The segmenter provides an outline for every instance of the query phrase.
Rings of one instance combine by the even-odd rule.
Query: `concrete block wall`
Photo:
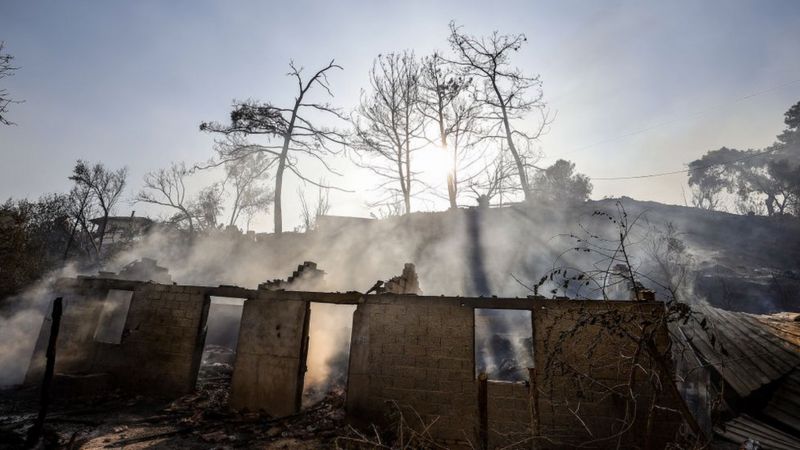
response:
[[[654,320],[663,310],[660,305],[628,302],[612,302],[544,301],[533,311],[535,360],[537,368],[536,385],[539,391],[539,435],[547,437],[550,442],[541,442],[545,449],[576,445],[590,441],[601,447],[618,443],[617,435],[623,448],[644,447],[643,432],[654,391],[648,380],[648,373],[635,367],[633,363],[634,359],[651,373],[654,367],[645,352],[637,352],[635,338],[641,335],[640,324],[645,320]],[[650,448],[659,448],[674,437],[681,419],[675,413],[659,414]],[[636,398],[628,401],[622,396],[613,394],[610,388],[617,387],[615,392],[626,392],[625,386],[632,381]],[[674,408],[676,400],[660,393],[656,400],[659,405]],[[660,329],[657,341],[662,350],[666,348],[667,338],[666,329]],[[627,415],[635,415],[636,427],[626,430],[623,418]]]
[[[487,382],[487,409],[489,422],[488,437],[489,448],[531,448],[531,414],[529,397],[530,393],[528,383],[491,381]]]
[[[407,420],[413,423],[418,413],[426,425],[437,420],[429,431],[444,442],[455,443],[474,439],[477,422],[477,387],[474,376],[473,333],[473,312],[471,308],[462,308],[452,301],[433,298],[385,295],[373,298],[358,307],[354,317],[347,399],[348,414],[366,420],[388,420],[385,414],[393,408],[388,402],[394,402],[401,407]]]
[[[622,447],[640,447],[644,444],[639,437],[654,394],[644,375],[634,376],[636,399],[631,406],[598,386],[616,386],[628,383],[632,366],[629,359],[635,352],[634,341],[603,329],[609,324],[592,322],[593,318],[607,321],[622,320],[629,324],[628,332],[636,333],[643,318],[653,320],[662,310],[661,305],[624,302],[594,302],[576,301],[464,299],[383,295],[369,298],[358,306],[354,319],[347,401],[348,413],[352,418],[378,422],[392,401],[420,414],[426,423],[439,418],[430,430],[433,436],[445,442],[477,445],[478,387],[474,370],[474,308],[505,307],[532,311],[536,376],[533,380],[538,392],[538,448],[564,448],[597,439],[601,447],[604,439],[623,431]],[[527,383],[488,382],[489,447],[530,446],[533,427],[530,387]],[[658,448],[673,437],[680,421],[676,414],[659,413],[653,433],[652,448]],[[622,430],[622,419],[633,411],[636,415],[636,429]],[[674,406],[674,401],[662,395],[657,400],[660,406]],[[659,330],[659,345],[665,349],[667,330]],[[642,356],[639,363],[650,368],[650,362]]]
[[[184,286],[101,279],[76,279],[60,284],[66,303],[59,342],[56,372],[75,374],[109,373],[117,385],[138,392],[176,397],[194,389],[204,340],[204,331],[211,295],[245,299],[232,385],[231,406],[238,409],[263,410],[276,417],[299,411],[308,341],[309,301],[358,305],[354,316],[346,403],[349,417],[363,423],[387,421],[393,404],[398,404],[410,424],[419,416],[435,437],[450,446],[478,445],[478,384],[475,374],[475,308],[530,310],[533,324],[533,343],[536,377],[532,380],[538,394],[538,448],[563,448],[594,440],[601,447],[615,434],[624,432],[619,445],[624,448],[647,446],[639,437],[653,396],[660,406],[674,406],[675,400],[654,392],[644,372],[633,369],[634,341],[624,335],[636,336],[642,323],[655,320],[664,308],[655,303],[573,301],[563,300],[458,298],[384,294],[364,297],[356,293],[323,293]],[[529,445],[532,422],[529,384],[488,382],[489,446]],[[99,343],[92,338],[109,289],[131,290],[133,294],[120,345]],[[681,418],[668,411],[659,411],[654,421],[652,448],[659,448],[674,435]],[[50,324],[45,321],[28,378],[33,380],[41,367]],[[606,387],[624,385],[633,379],[636,400],[631,404],[608,392]],[[621,417],[636,413],[637,428],[623,432]],[[657,333],[659,347],[666,348],[668,339],[665,328]],[[652,363],[640,355],[638,363],[648,369]]]
[[[64,306],[60,328],[55,369],[56,373],[67,373],[88,372],[96,350],[93,340],[93,335],[102,310],[102,302],[107,293],[102,283],[88,282],[80,282],[76,281],[56,292],[54,297],[61,296],[64,300]],[[46,348],[49,338],[52,321],[50,315],[51,311],[48,309],[38,336],[33,355],[25,379],[26,384],[34,384],[39,382],[44,371]]]
[[[203,288],[90,278],[81,278],[60,284],[59,293],[66,298],[59,335],[55,370],[56,374],[80,375],[96,373],[108,373],[116,386],[154,395],[175,396],[193,391],[200,362],[203,336],[201,324],[205,322],[208,304]],[[111,289],[133,291],[120,345],[94,341],[94,336],[106,296]],[[43,324],[26,379],[27,383],[37,383],[43,371],[44,358],[51,322],[47,317]]]
[[[209,305],[209,300],[201,287],[166,285],[152,285],[144,284],[134,291],[122,339],[120,345],[98,343],[98,351],[91,369],[96,372],[111,372],[120,386],[146,390],[151,393],[174,396],[190,392],[194,389],[200,361],[204,336],[203,329]]]
[[[307,350],[309,302],[301,300],[280,300],[280,294],[274,294],[269,291],[261,291],[259,298],[245,301],[243,310],[231,391],[231,406],[236,409],[263,410],[274,416],[290,415],[298,411],[300,407],[305,361],[304,354]]]

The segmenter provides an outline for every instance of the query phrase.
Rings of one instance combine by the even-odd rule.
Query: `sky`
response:
[[[77,158],[129,169],[129,184],[118,213],[159,216],[166,212],[130,201],[141,188],[143,174],[180,160],[192,165],[212,158],[214,137],[197,129],[201,121],[226,121],[233,99],[253,99],[281,104],[292,102],[294,82],[286,76],[290,59],[310,71],[334,59],[345,69],[330,76],[335,105],[350,111],[357,103],[375,55],[409,49],[420,55],[447,49],[448,23],[453,20],[471,34],[525,33],[528,40],[513,62],[526,73],[542,76],[545,101],[557,117],[539,144],[548,164],[561,157],[575,162],[577,170],[594,178],[629,176],[679,170],[709,150],[721,147],[758,148],[770,145],[783,126],[783,113],[800,98],[800,1],[571,1],[333,2],[160,1],[134,2],[1,0],[0,5],[0,37],[19,69],[13,77],[0,81],[13,98],[25,101],[12,106],[7,117],[17,125],[0,128],[0,199],[30,197],[69,190],[69,174]],[[319,166],[307,166],[310,179],[322,178],[350,192],[331,192],[331,214],[369,216],[376,181],[341,155],[332,162],[343,176],[326,175]],[[685,174],[634,180],[594,180],[593,198],[625,195],[644,200],[684,205]],[[299,225],[298,179],[289,176],[284,187],[284,230]],[[220,178],[221,173],[201,172],[192,181],[195,190]],[[257,231],[271,231],[271,216],[262,216],[249,225]],[[415,210],[445,209],[446,201],[417,202]]]

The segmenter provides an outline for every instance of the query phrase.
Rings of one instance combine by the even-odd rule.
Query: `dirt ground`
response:
[[[219,449],[230,448],[301,449],[335,448],[335,437],[345,435],[343,390],[338,389],[325,395],[322,401],[307,407],[297,415],[276,420],[263,413],[230,411],[227,407],[232,371],[230,354],[223,348],[210,348],[204,355],[196,392],[173,401],[167,402],[141,397],[131,397],[117,392],[94,398],[70,399],[55,399],[48,412],[43,440],[38,448],[93,449],[121,448],[130,449]],[[0,449],[14,449],[24,447],[25,436],[38,411],[38,391],[34,388],[0,390]]]

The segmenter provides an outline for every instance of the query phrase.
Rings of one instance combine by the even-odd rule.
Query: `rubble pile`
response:
[[[421,295],[422,293],[419,284],[418,276],[415,269],[415,265],[411,263],[406,263],[404,267],[401,275],[392,278],[377,292],[381,293],[385,292],[397,294],[412,294]]]
[[[220,345],[209,344],[206,345],[202,356],[200,369],[198,375],[198,384],[203,385],[209,383],[213,384],[216,381],[226,381],[230,382],[233,372],[233,367],[235,360],[235,354],[234,350]]]
[[[344,392],[340,389],[329,393],[319,401],[297,414],[281,418],[273,418],[262,412],[234,411],[227,407],[235,353],[227,347],[208,345],[204,354],[195,392],[168,403],[141,397],[126,397],[117,391],[114,395],[105,395],[102,400],[89,398],[57,400],[46,422],[45,448],[90,449],[119,448],[195,448],[199,449],[240,448],[310,448],[331,447],[335,438],[345,429]],[[36,417],[38,398],[35,389],[4,391],[0,397],[0,449],[23,448],[26,431]]]
[[[269,280],[263,283],[259,284],[258,289],[275,290],[287,289],[298,290],[319,290],[322,286],[326,272],[317,268],[317,263],[310,261],[305,261],[302,265],[298,265],[297,268],[286,280],[278,279]]]

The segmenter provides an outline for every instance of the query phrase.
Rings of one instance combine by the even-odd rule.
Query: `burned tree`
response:
[[[72,193],[76,207],[74,211],[75,220],[86,233],[98,261],[100,258],[109,217],[119,201],[127,180],[127,167],[112,171],[99,162],[93,165],[79,159],[69,179],[75,182]],[[99,226],[97,232],[93,233],[88,224],[93,218],[86,213],[99,213]]]
[[[402,196],[405,214],[411,213],[411,198],[414,185],[417,181],[412,166],[412,155],[420,146],[419,138],[424,130],[425,118],[420,112],[420,68],[412,52],[403,52],[377,56],[370,73],[370,82],[372,90],[369,94],[362,93],[361,102],[356,112],[355,124],[358,155],[374,158],[375,162],[357,162],[360,166],[366,168],[384,180],[378,187],[388,192],[388,196],[375,204],[385,204],[393,195],[398,194]]]
[[[327,156],[338,153],[334,145],[345,143],[345,135],[336,129],[319,125],[312,117],[316,115],[336,119],[344,119],[339,110],[329,104],[308,100],[316,87],[332,97],[328,76],[331,71],[343,68],[332,61],[308,77],[304,77],[303,69],[290,62],[289,74],[297,83],[294,102],[289,108],[274,106],[270,103],[250,101],[234,102],[229,125],[223,125],[215,122],[201,123],[200,130],[223,134],[234,141],[235,145],[222,145],[217,147],[218,159],[212,165],[216,166],[245,158],[255,153],[260,153],[276,159],[274,199],[274,233],[282,233],[282,193],[284,174],[287,169],[303,181],[317,184],[304,175],[300,167],[300,157],[318,161],[328,171],[336,173],[326,160]],[[260,137],[267,139],[265,143],[244,142],[246,137]]]
[[[640,235],[638,226],[644,215],[644,210],[631,218],[621,201],[616,201],[614,213],[596,209],[590,216],[595,220],[592,226],[580,223],[580,233],[571,233],[565,236],[572,242],[571,246],[562,253],[554,263],[554,268],[539,279],[537,283],[524,286],[539,295],[543,286],[551,287],[549,293],[553,296],[562,295],[577,298],[610,300],[616,298],[624,298],[629,295],[631,300],[640,301],[650,299],[652,292],[645,288],[640,279],[654,280],[638,270],[640,263],[632,251],[632,246],[640,244],[646,240]],[[591,267],[586,269],[577,268],[563,261],[563,256],[571,253],[593,257]]]
[[[200,190],[193,205],[192,210],[201,229],[207,230],[217,228],[218,224],[218,218],[223,209],[222,204],[223,189],[219,183],[212,183],[212,184]]]
[[[657,280],[659,287],[665,291],[669,299],[680,299],[687,302],[691,299],[689,292],[691,288],[690,283],[692,276],[692,268],[694,261],[682,237],[683,235],[672,222],[668,222],[664,227],[651,226],[651,237],[646,242],[645,252],[655,266],[656,270],[651,278]]]
[[[546,329],[547,341],[553,343],[546,351],[545,366],[539,369],[545,383],[539,389],[553,389],[555,378],[568,374],[579,398],[611,398],[623,406],[614,419],[615,424],[606,436],[591,436],[579,445],[618,445],[632,436],[642,448],[650,448],[663,439],[654,435],[655,422],[666,420],[677,420],[687,425],[688,433],[670,439],[692,448],[701,448],[708,444],[708,437],[685,402],[677,384],[680,380],[671,362],[673,354],[690,349],[673,347],[685,340],[669,334],[690,322],[698,324],[716,350],[724,355],[726,351],[718,342],[704,319],[698,317],[687,303],[679,301],[687,275],[686,266],[689,262],[682,242],[673,226],[668,225],[666,232],[660,230],[645,250],[655,261],[660,279],[641,270],[641,262],[635,260],[630,247],[649,241],[635,233],[645,211],[631,217],[621,202],[616,202],[616,212],[596,211],[591,216],[599,220],[599,230],[581,226],[582,233],[568,235],[575,245],[563,253],[575,252],[593,257],[592,267],[586,270],[557,262],[553,269],[532,285],[525,285],[536,297],[545,285],[553,288],[548,292],[558,300],[558,294],[590,299],[597,298],[606,304],[621,292],[630,291],[630,307],[589,312],[581,308],[571,314],[572,325],[565,328],[553,326]],[[608,339],[617,339],[622,342],[610,352],[618,361],[616,367],[606,367],[592,363],[608,356],[609,349],[601,343]],[[570,361],[570,350],[578,342],[587,342],[585,365]],[[594,418],[581,411],[580,402],[576,405],[563,404],[586,429],[588,421]],[[609,370],[626,374],[626,383],[608,384],[602,379]],[[661,306],[654,307],[655,295],[644,283],[661,287],[668,297]],[[535,429],[534,438],[549,438]],[[642,412],[642,398],[647,398],[647,408]],[[557,321],[567,317],[558,316]]]
[[[510,35],[500,35],[497,31],[488,37],[475,37],[465,33],[451,21],[449,41],[455,57],[452,63],[466,70],[476,83],[481,83],[474,92],[475,100],[483,109],[481,118],[487,128],[483,134],[483,139],[504,140],[506,148],[513,157],[520,186],[526,199],[530,198],[532,193],[528,173],[531,169],[540,169],[534,164],[538,158],[533,144],[545,131],[552,120],[543,100],[542,83],[538,75],[530,77],[511,65],[511,55],[519,50],[527,40],[524,34]],[[527,118],[531,112],[538,112],[540,116],[537,126],[530,132],[523,131],[516,123]]]
[[[135,201],[167,207],[176,211],[169,221],[177,224],[186,223],[190,233],[194,233],[196,224],[197,207],[196,202],[187,198],[187,192],[185,181],[190,172],[183,163],[174,163],[167,169],[160,169],[154,172],[147,173],[144,177],[144,188],[135,196]]]
[[[269,205],[275,200],[272,190],[262,184],[268,177],[268,171],[278,160],[262,153],[253,153],[241,158],[230,161],[225,164],[226,178],[226,183],[230,183],[233,189],[233,200],[229,222],[229,226],[234,226],[243,212],[249,219],[259,211],[269,211]]]
[[[91,192],[89,188],[83,185],[75,184],[70,191],[69,195],[69,211],[72,222],[70,236],[63,256],[64,262],[68,258],[71,248],[76,244],[89,256],[97,250],[92,239],[90,221],[96,212],[93,203],[90,198]]]
[[[452,165],[447,176],[447,186],[450,208],[457,208],[458,182],[458,172],[461,153],[470,144],[469,140],[476,128],[480,108],[468,91],[471,80],[464,76],[464,72],[442,58],[437,52],[423,59],[421,63],[419,88],[420,92],[420,112],[430,121],[436,125],[437,143],[450,157]]]
[[[304,189],[298,188],[298,196],[300,199],[302,227],[307,232],[314,229],[319,218],[330,211],[329,190],[320,186],[326,184],[324,180],[320,180],[320,184],[317,188],[317,197],[316,202],[310,206],[306,199]]]
[[[12,55],[3,52],[4,46],[4,42],[0,41],[0,80],[12,76],[18,68],[13,65],[12,62],[14,58]],[[20,101],[12,99],[5,88],[0,88],[0,124],[7,125],[13,125],[14,123],[7,119],[8,108],[10,104],[20,103]]]
[[[192,235],[198,230],[208,230],[217,227],[217,219],[222,211],[222,201],[223,189],[221,183],[215,182],[203,188],[194,195],[190,194],[186,187],[187,179],[192,173],[183,163],[173,163],[170,167],[147,173],[144,177],[144,186],[135,196],[134,201],[161,206],[174,211],[168,222],[184,228]]]
[[[495,198],[499,198],[499,204],[503,205],[503,199],[505,194],[518,191],[518,183],[516,177],[514,162],[509,158],[501,145],[500,149],[492,160],[483,162],[483,172],[482,176],[473,178],[469,182],[469,188],[472,192],[479,207],[489,207]]]

